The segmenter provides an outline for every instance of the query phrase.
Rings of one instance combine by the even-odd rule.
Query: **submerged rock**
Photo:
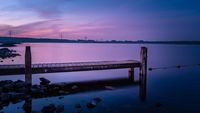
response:
[[[99,97],[96,97],[92,99],[97,102],[98,102],[98,103],[102,101],[103,100]]]
[[[23,110],[28,113],[31,113],[31,109],[32,111],[31,107],[32,109],[31,100],[26,100],[22,107]]]
[[[58,105],[56,108],[56,113],[60,113],[64,111],[64,105]]]
[[[60,99],[60,100],[64,98],[63,96],[57,98]]]
[[[6,93],[2,93],[0,96],[0,101],[4,103],[7,103],[8,102],[9,104],[10,100],[10,95]]]
[[[11,82],[10,84],[7,84],[3,85],[3,91],[7,92],[12,91],[14,90],[14,86]]]
[[[159,108],[163,105],[159,102],[156,102],[155,105],[155,107]]]
[[[70,88],[73,90],[77,90],[79,87],[76,85],[74,85]]]
[[[56,109],[56,108],[54,104],[49,104],[48,106],[44,106],[41,111],[43,112],[41,113],[54,113]]]
[[[51,82],[47,79],[42,77],[43,78],[39,78],[41,82],[40,81],[40,85],[49,85],[50,83]]]
[[[114,90],[116,88],[112,86],[105,86],[105,89],[110,90]]]
[[[75,107],[75,108],[79,108],[77,109],[81,108],[81,105],[80,104],[76,104]]]
[[[87,103],[86,107],[87,105],[87,108],[91,109],[96,107],[97,103],[94,101],[90,101],[92,102]]]
[[[22,56],[20,54],[16,53],[16,51],[15,50],[11,50],[7,48],[1,48],[0,51],[0,58],[4,59],[18,56]]]
[[[97,97],[93,98],[90,102],[88,102],[86,106],[87,106],[87,108],[91,109],[96,107],[98,103],[99,103],[103,100],[101,98]]]

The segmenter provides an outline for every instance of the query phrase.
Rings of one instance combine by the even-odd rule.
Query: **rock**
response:
[[[56,113],[60,113],[64,111],[64,105],[58,105],[56,108]]]
[[[8,92],[10,92],[14,90],[14,85],[12,84],[5,84],[3,87],[3,91]]]
[[[33,111],[30,113],[43,113],[40,111]]]
[[[92,99],[98,103],[102,101],[103,100],[99,97],[96,97]]]
[[[105,86],[105,89],[110,90],[114,90],[115,88],[111,86]]]
[[[150,71],[151,71],[154,69],[152,68],[147,69]]]
[[[49,104],[48,106],[44,106],[41,111],[43,112],[41,113],[54,113],[56,109],[56,108],[54,104]]]
[[[0,89],[0,95],[3,91],[3,88],[1,86]]]
[[[76,104],[75,107],[75,108],[79,108],[77,109],[81,108],[81,105],[80,104]]]
[[[40,88],[31,88],[31,92],[32,96],[36,97],[40,97],[44,95],[45,93],[44,89]]]
[[[5,59],[5,58],[9,58],[18,56],[22,56],[20,54],[16,53],[16,51],[15,50],[11,50],[7,48],[1,48],[0,51],[0,58]]]
[[[31,109],[32,111],[31,107],[32,109],[31,100],[26,100],[22,107],[23,110],[28,113],[31,113]]]
[[[85,113],[81,110],[83,109],[76,109],[76,111],[72,113]]]
[[[102,99],[98,97],[93,98],[88,104],[87,102],[87,108],[91,109],[97,106],[98,103],[102,101]]]
[[[160,107],[163,105],[159,102],[156,102],[155,105],[155,107],[159,108]]]
[[[87,108],[91,109],[96,107],[97,103],[94,101],[90,101],[92,102],[87,103],[86,107],[87,105]]]
[[[4,81],[0,81],[1,86],[2,85],[7,84],[12,84],[14,82],[11,80],[2,80]]]
[[[58,87],[53,87],[52,91],[53,89],[53,92],[58,93],[59,93],[60,88]]]
[[[29,85],[27,83],[21,80],[18,80],[14,82],[15,88],[27,87]]]
[[[50,83],[51,82],[47,79],[42,77],[43,78],[39,78],[41,82],[40,81],[40,85],[49,85]]]
[[[29,89],[24,87],[19,88],[17,89],[16,87],[15,91],[21,93],[27,94],[29,91]]]
[[[0,101],[4,103],[6,102],[10,102],[10,95],[6,93],[2,93],[0,96]]]
[[[65,91],[61,90],[59,90],[59,94],[62,94],[60,95],[65,94]]]
[[[74,85],[70,88],[73,90],[77,90],[78,88],[78,86],[76,85]]]
[[[3,103],[4,102],[0,101],[0,110],[4,109],[3,108]]]
[[[13,93],[9,93],[10,97],[10,101],[12,101],[12,103],[16,103],[20,102],[24,99],[25,95],[24,93],[17,93],[11,92]]]
[[[60,96],[62,97],[58,97],[58,99],[63,99],[65,97]]]

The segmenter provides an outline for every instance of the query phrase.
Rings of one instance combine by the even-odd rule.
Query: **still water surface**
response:
[[[178,68],[148,71],[147,80],[147,100],[144,102],[140,102],[138,96],[138,87],[129,87],[108,91],[87,92],[71,95],[67,95],[63,100],[58,100],[57,97],[53,97],[46,99],[33,99],[33,110],[37,111],[41,109],[41,107],[50,103],[61,104],[65,105],[66,112],[74,113],[74,104],[81,103],[85,112],[98,113],[104,113],[108,112],[115,113],[121,112],[132,113],[134,112],[139,113],[145,113],[149,112],[156,113],[200,113],[200,87],[200,66],[195,65],[190,67],[177,69]],[[148,67],[154,67],[173,66],[178,64],[182,65],[195,64],[200,64],[200,46],[196,45],[142,45],[120,44],[52,44],[49,43],[45,44],[22,44],[10,48],[17,51],[21,56],[14,58],[14,62],[10,59],[6,59],[0,65],[11,64],[24,64],[24,54],[25,46],[30,45],[31,47],[33,63],[56,63],[88,61],[122,60],[131,60],[129,59],[139,60],[140,47],[144,46],[148,47]],[[39,78],[43,76],[54,82],[69,82],[91,80],[100,79],[123,78],[128,76],[128,69],[120,69],[118,70],[92,71],[84,72],[53,73],[49,74],[37,74],[33,76],[33,83],[38,84],[39,82]],[[101,97],[104,101],[93,110],[89,110],[85,107],[85,103],[91,99],[91,98],[96,96]],[[5,113],[17,112],[22,113],[23,109],[16,109],[24,104],[22,102],[15,105],[10,105],[4,109]],[[20,79],[24,80],[24,75],[17,75],[15,76],[6,76],[0,77],[0,80],[9,79],[15,80]],[[163,105],[159,108],[155,107],[155,102],[159,102]]]

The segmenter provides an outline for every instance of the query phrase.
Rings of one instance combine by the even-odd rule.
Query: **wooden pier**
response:
[[[31,51],[31,50],[30,46],[27,46],[25,52],[25,64],[11,65],[0,65],[0,76],[17,75],[21,74],[25,74],[25,81],[31,85],[32,85],[32,74],[45,73],[51,73],[66,72],[85,71],[101,70],[116,69],[122,69],[127,68],[128,70],[128,75],[127,80],[116,80],[115,79],[114,84],[121,85],[124,83],[129,83],[133,82],[134,84],[139,85],[139,96],[141,101],[144,101],[146,98],[146,92],[147,72],[147,48],[145,47],[141,47],[140,56],[140,60],[133,60],[113,61],[105,61],[85,62],[78,62],[58,63],[54,63],[36,64],[32,64]],[[80,83],[78,84],[91,86],[93,84],[100,85],[104,85],[110,83],[108,82],[114,83],[111,81],[92,81],[94,82],[84,83]],[[135,76],[134,71],[135,67],[139,69],[139,80],[135,80]],[[25,102],[32,103],[32,101],[31,101],[27,101]]]
[[[86,62],[78,62],[58,63],[54,63],[36,64],[32,64],[31,51],[31,50],[30,46],[27,46],[25,52],[25,64],[11,65],[0,65],[0,76],[15,75],[21,74],[25,74],[25,81],[28,83],[32,84],[32,74],[45,73],[50,73],[65,72],[84,71],[102,70],[115,69],[121,69],[125,68],[129,69],[128,78],[133,81],[135,81],[134,73],[134,69],[137,68],[139,68],[140,69],[139,74],[139,82],[146,85],[146,81],[147,61],[147,48],[145,47],[141,47],[140,57],[140,61],[134,60],[113,61],[106,61]]]

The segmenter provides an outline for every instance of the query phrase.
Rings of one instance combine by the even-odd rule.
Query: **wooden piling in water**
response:
[[[32,74],[31,72],[32,68],[31,70],[32,63],[31,54],[31,50],[30,46],[26,46],[25,53],[25,82],[30,83],[28,84],[32,84]]]
[[[129,68],[128,75],[129,80],[134,81],[134,68]]]
[[[146,81],[147,77],[147,48],[145,47],[141,47],[140,57],[141,63],[139,77],[140,84],[140,88],[138,89],[140,89],[139,94],[140,92],[140,97],[141,101],[144,101],[146,98],[146,83],[147,79]]]

